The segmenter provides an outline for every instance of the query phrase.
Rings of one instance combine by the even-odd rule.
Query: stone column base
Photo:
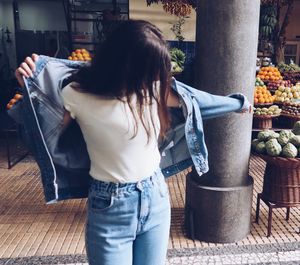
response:
[[[231,187],[218,187],[202,186],[195,181],[191,175],[196,174],[192,172],[187,175],[186,184],[185,224],[187,233],[189,238],[196,239],[203,241],[215,243],[232,243],[242,239],[249,234],[250,230],[253,187],[253,179],[250,175],[248,178],[248,182],[245,186]]]

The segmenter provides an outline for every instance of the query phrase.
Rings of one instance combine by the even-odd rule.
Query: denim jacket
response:
[[[88,192],[90,177],[89,173],[90,161],[81,130],[75,120],[62,134],[64,108],[61,91],[65,85],[64,81],[85,64],[85,63],[47,57],[41,55],[36,63],[36,70],[32,78],[24,79],[25,85],[23,92],[23,99],[15,104],[8,112],[18,123],[22,124],[24,140],[35,157],[41,172],[41,176],[46,202],[51,203],[66,199],[86,197]],[[182,108],[168,108],[173,123],[164,140],[159,143],[159,147],[162,157],[160,166],[165,177],[173,175],[193,165],[200,176],[208,171],[208,154],[204,139],[203,125],[202,120],[217,117],[232,112],[240,112],[249,109],[250,105],[246,97],[241,94],[232,94],[228,96],[219,96],[200,91],[173,79],[172,84],[172,89],[177,92],[182,103]]]

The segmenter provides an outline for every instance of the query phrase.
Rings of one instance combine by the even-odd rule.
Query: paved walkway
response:
[[[4,168],[6,165],[0,151],[0,264],[77,264],[85,264],[84,235],[85,209],[86,199],[67,201],[52,205],[45,205],[40,180],[38,167],[32,158],[28,157],[10,170]],[[169,244],[169,255],[168,264],[296,264],[300,265],[300,236],[298,232],[300,217],[300,208],[292,208],[289,222],[285,222],[285,209],[274,209],[272,233],[270,237],[266,238],[267,210],[266,206],[262,203],[259,224],[252,222],[250,234],[242,240],[232,244],[216,244],[187,239],[183,227],[184,211],[185,177],[187,171],[167,179],[171,196],[172,210],[172,220]],[[254,222],[256,197],[262,186],[262,177],[265,165],[261,159],[252,156],[250,163],[250,173],[255,179],[252,213],[252,220]]]
[[[297,250],[288,251],[290,246],[280,244],[275,247],[274,245],[266,245],[258,247],[244,249],[243,247],[239,248],[218,249],[217,251],[206,251],[204,252],[198,249],[190,250],[183,250],[180,252],[169,251],[169,256],[166,265],[228,265],[249,264],[256,265],[265,264],[280,265],[278,264],[287,265],[300,265],[300,254],[299,245]],[[50,265],[56,264],[63,265],[61,264],[72,265],[88,265],[85,255],[73,255],[71,256],[64,256],[34,257],[24,258],[4,259],[0,260],[0,264],[6,265],[19,264],[28,264],[35,265],[39,264]]]

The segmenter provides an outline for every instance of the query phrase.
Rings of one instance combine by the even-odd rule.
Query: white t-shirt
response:
[[[82,131],[84,137],[91,162],[90,175],[94,178],[102,181],[120,183],[136,182],[149,176],[159,167],[160,159],[160,154],[158,149],[157,140],[160,128],[159,119],[157,109],[157,104],[153,99],[153,104],[144,107],[143,114],[147,123],[151,125],[150,110],[152,111],[152,118],[156,128],[151,127],[151,135],[148,143],[147,134],[138,116],[137,117],[137,134],[134,136],[135,121],[128,104],[117,99],[110,99],[100,96],[75,90],[71,87],[72,83],[63,88],[62,93],[65,108],[71,113],[72,118],[76,119]],[[132,106],[135,106],[136,98],[134,97],[132,101]]]

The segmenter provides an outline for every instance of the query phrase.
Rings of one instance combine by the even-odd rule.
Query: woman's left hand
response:
[[[243,114],[248,113],[252,113],[253,109],[252,105],[250,105],[248,109],[244,109],[239,112]]]
[[[26,58],[23,63],[21,63],[19,67],[15,70],[15,76],[18,82],[21,87],[25,87],[24,86],[23,76],[27,78],[31,77],[33,76],[33,72],[36,70],[35,63],[38,59],[39,56],[36,54],[32,54],[32,56],[30,57],[26,57]]]

